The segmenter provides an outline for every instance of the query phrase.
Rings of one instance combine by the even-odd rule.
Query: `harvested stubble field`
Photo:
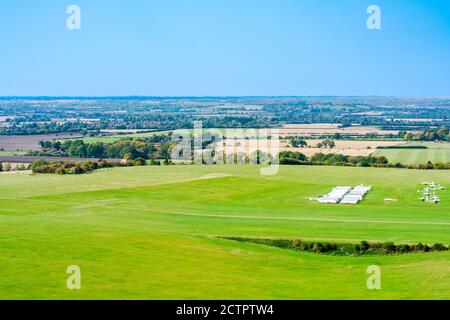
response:
[[[333,148],[316,148],[317,144],[323,140],[316,139],[306,140],[308,147],[298,148],[294,148],[289,146],[289,142],[285,140],[281,142],[283,146],[282,149],[284,151],[295,151],[300,152],[304,154],[309,157],[317,153],[332,154],[341,154],[351,156],[368,156],[373,154],[377,151],[377,147],[395,146],[405,143],[401,141],[382,141],[374,140],[376,141],[362,140],[334,140],[336,146]]]

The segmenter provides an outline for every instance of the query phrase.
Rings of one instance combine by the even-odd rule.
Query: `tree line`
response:
[[[0,172],[7,172],[13,170],[13,166],[8,162],[0,162]],[[20,171],[27,170],[29,166],[24,164],[21,164],[17,166],[16,165],[15,170]]]
[[[450,140],[450,130],[445,127],[441,127],[443,128],[435,129],[428,129],[421,132],[415,133],[413,133],[405,131],[400,131],[399,133],[399,137],[406,141],[445,141],[449,142]]]
[[[46,141],[39,142],[43,151],[37,153],[37,155],[56,156],[78,157],[83,158],[107,158],[133,160],[138,158],[149,159],[168,159],[171,145],[170,139],[170,135],[156,135],[146,138],[133,139],[129,138],[121,139],[117,141],[109,143],[97,142],[87,143],[82,140]]]
[[[77,163],[66,161],[55,162],[51,163],[47,161],[43,160],[38,160],[34,162],[29,166],[32,172],[36,174],[58,174],[62,175],[69,174],[84,174],[92,172],[96,170],[115,167],[121,167],[140,166],[147,165],[147,161],[142,158],[137,158],[137,159],[125,161],[107,161],[103,160],[95,161],[77,162]],[[159,165],[159,161],[154,160],[150,164]]]
[[[339,154],[329,154],[317,153],[309,157],[300,152],[284,151],[279,154],[280,164],[295,165],[307,164],[334,165],[347,165],[367,167],[373,166],[386,165],[389,163],[388,159],[383,156],[350,156]]]
[[[340,166],[376,167],[389,168],[423,169],[424,170],[450,170],[450,163],[433,163],[429,161],[425,164],[414,164],[390,163],[386,157],[382,156],[350,156],[339,154],[329,154],[317,153],[309,157],[300,152],[284,151],[279,154],[279,163],[285,165],[317,165]]]

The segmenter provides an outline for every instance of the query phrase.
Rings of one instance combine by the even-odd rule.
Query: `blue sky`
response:
[[[450,96],[450,0],[185,0],[107,0],[0,0],[0,95],[90,95],[214,96],[281,95],[387,95],[410,96]],[[382,12],[382,30],[372,32],[366,28],[366,8],[372,4],[380,5]],[[76,3],[81,9],[81,30],[71,31],[66,28],[66,7]]]

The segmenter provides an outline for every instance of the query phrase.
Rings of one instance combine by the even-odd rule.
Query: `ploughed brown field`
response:
[[[10,150],[31,151],[40,150],[39,141],[47,141],[59,139],[66,139],[81,138],[82,135],[74,133],[59,133],[57,134],[33,135],[2,136],[0,136],[0,149],[6,150]]]

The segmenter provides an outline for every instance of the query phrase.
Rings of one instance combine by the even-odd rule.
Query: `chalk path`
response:
[[[235,215],[213,214],[191,213],[187,212],[173,211],[166,211],[162,212],[157,213],[179,215],[201,217],[217,218],[240,219],[267,220],[280,220],[303,221],[332,222],[355,223],[371,223],[394,224],[419,225],[449,225],[450,227],[450,222],[443,222],[421,221],[387,220],[376,220],[354,219],[325,218],[316,218],[294,217],[285,217],[263,216],[255,216]]]

